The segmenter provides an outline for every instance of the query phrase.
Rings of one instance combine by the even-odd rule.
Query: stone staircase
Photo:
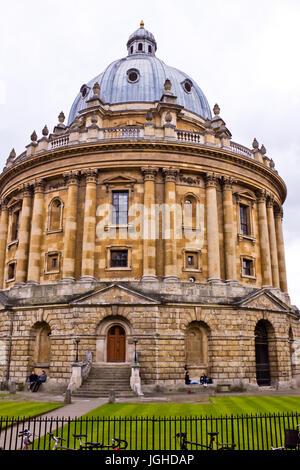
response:
[[[79,389],[78,389],[71,394],[75,397],[81,397],[94,398],[103,397],[108,398],[110,391],[115,391],[115,398],[122,397],[132,397],[137,396],[130,387],[131,366],[127,364],[115,363],[117,364],[93,364],[88,377]]]

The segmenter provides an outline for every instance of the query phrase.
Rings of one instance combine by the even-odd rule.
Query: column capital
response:
[[[28,197],[26,198],[31,198],[32,196],[32,184],[30,183],[25,183],[20,186],[20,195],[22,199]]]
[[[266,202],[267,198],[267,193],[265,189],[261,189],[257,190],[255,194],[256,194],[258,204],[259,203]]]
[[[82,176],[85,177],[86,183],[97,183],[98,170],[94,168],[89,168],[81,171]]]
[[[156,167],[150,166],[146,166],[148,167],[143,167],[142,166],[141,171],[144,177],[144,182],[147,181],[155,181],[158,170]]]
[[[64,180],[66,185],[72,185],[76,184],[76,186],[79,182],[80,172],[77,170],[69,170],[71,171],[64,172],[63,175]]]
[[[234,180],[231,176],[223,175],[221,178],[221,182],[223,190],[230,190],[232,191]]]
[[[0,209],[1,211],[5,210],[8,211],[8,201],[5,197],[4,199],[1,199],[0,202]]]
[[[165,182],[172,182],[176,183],[176,179],[179,172],[179,170],[173,167],[165,167],[161,169],[165,179]]]
[[[204,176],[205,183],[205,187],[208,188],[208,187],[212,187],[216,188],[217,184],[217,182],[218,178],[217,178],[215,173],[206,173]]]
[[[274,196],[269,194],[268,196],[267,194],[267,208],[273,208],[274,206],[275,200]]]
[[[45,180],[42,178],[36,178],[32,183],[33,189],[35,194],[36,193],[43,193],[45,188]]]
[[[274,211],[274,216],[277,218],[283,219],[283,208],[278,206],[275,206]]]

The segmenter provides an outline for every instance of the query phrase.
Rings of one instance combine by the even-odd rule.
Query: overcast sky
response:
[[[280,175],[287,184],[288,194],[284,207],[284,229],[289,291],[292,303],[300,307],[300,219],[299,215],[300,173],[299,109],[300,105],[300,62],[299,58],[300,38],[300,0],[188,0],[136,0],[132,1],[74,0],[0,0],[1,11],[0,24],[0,165],[2,169],[13,146],[18,154],[25,150],[34,129],[41,138],[41,131],[46,123],[51,131],[56,122],[58,114],[63,110],[67,118],[73,101],[81,86],[104,70],[111,62],[127,55],[126,44],[129,35],[138,28],[142,18],[146,28],[154,34],[158,47],[156,55],[166,63],[184,71],[196,81],[205,94],[211,107],[217,102],[221,109],[221,116],[225,121],[234,141],[250,147],[254,137],[267,148],[267,156],[273,159]]]

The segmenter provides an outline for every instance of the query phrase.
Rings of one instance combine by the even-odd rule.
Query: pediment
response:
[[[156,305],[160,303],[152,298],[122,286],[115,284],[111,285],[103,288],[98,289],[91,293],[87,295],[83,296],[76,300],[71,303],[79,305],[144,305],[150,305],[148,304]]]
[[[271,311],[290,311],[290,307],[282,301],[271,292],[267,290],[262,291],[258,292],[249,295],[240,300],[237,304],[241,307],[251,309],[257,309]]]
[[[103,182],[103,184],[109,185],[112,184],[131,184],[136,183],[136,179],[133,178],[120,175],[121,176],[117,176],[107,179],[106,178]]]

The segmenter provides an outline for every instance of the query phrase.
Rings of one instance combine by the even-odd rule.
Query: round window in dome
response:
[[[191,93],[193,84],[192,83],[190,80],[186,79],[182,84],[185,92],[187,93]]]
[[[80,91],[80,92],[82,96],[82,98],[85,98],[88,93],[89,89],[89,87],[85,84],[81,86]]]
[[[134,83],[138,82],[140,75],[138,70],[136,69],[129,69],[127,72],[127,78],[128,82],[133,83]]]

